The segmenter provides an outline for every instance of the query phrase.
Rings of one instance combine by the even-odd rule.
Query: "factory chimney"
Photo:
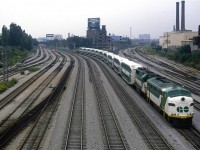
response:
[[[184,31],[185,31],[185,1],[181,1],[182,6],[180,7],[182,8],[181,13],[181,30]]]
[[[199,24],[198,34],[200,37],[200,26]]]
[[[176,31],[179,31],[179,2],[176,2]]]

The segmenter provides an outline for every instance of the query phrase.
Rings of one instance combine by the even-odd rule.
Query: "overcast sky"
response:
[[[132,38],[138,38],[138,34],[150,34],[152,38],[157,38],[165,32],[172,31],[173,27],[175,24],[176,0],[1,0],[0,5],[0,24],[1,30],[3,25],[9,26],[12,21],[23,28],[27,33],[32,35],[34,38],[43,37],[47,34],[62,34],[65,39],[68,33],[80,36],[86,36],[87,24],[87,19],[99,17],[101,25],[106,25],[107,33],[116,34],[114,35],[130,36],[130,26],[132,29]],[[185,0],[186,24],[186,29],[190,29],[197,32],[200,22],[200,0]],[[180,11],[181,9],[181,3],[180,5]]]

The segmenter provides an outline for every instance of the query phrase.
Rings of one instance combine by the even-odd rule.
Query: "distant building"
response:
[[[56,39],[59,40],[63,40],[63,36],[59,34],[46,34],[46,37],[40,37],[36,40],[40,43],[46,43],[47,41],[51,41]]]
[[[150,34],[139,34],[139,39],[142,40],[150,40]]]
[[[189,45],[191,45],[191,48],[193,51],[200,50],[200,26],[199,24],[198,35],[198,36],[193,37],[193,43]]]
[[[160,36],[159,41],[159,45],[163,47],[161,48],[174,49],[175,49],[179,47],[188,42],[190,42],[187,40],[192,40],[194,36],[196,36],[199,34],[196,32],[194,32],[186,30],[185,31],[181,31],[169,32],[165,32],[163,36]]]
[[[59,40],[63,40],[63,36],[59,34],[55,34],[54,37],[54,41],[55,39]]]
[[[108,41],[107,36],[106,25],[102,25],[102,28],[100,28],[100,18],[88,18],[88,26],[86,38],[87,37],[88,39],[92,39],[93,41],[93,47],[96,48],[107,48],[108,46]]]
[[[139,44],[141,45],[146,44],[150,44],[150,34],[139,34]]]
[[[163,36],[160,36],[159,41],[159,45],[163,47],[161,48],[174,49],[175,49],[183,45],[190,45],[192,43],[193,37],[197,36],[199,34],[196,32],[191,31],[193,30],[186,30],[185,27],[185,1],[181,1],[181,31],[179,27],[180,25],[179,20],[179,2],[176,2],[176,27],[174,27],[173,32],[165,32]]]
[[[41,37],[36,40],[40,43],[45,43],[46,41],[46,37]]]

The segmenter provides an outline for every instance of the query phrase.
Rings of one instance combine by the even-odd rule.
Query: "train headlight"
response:
[[[184,96],[183,98],[182,96],[181,101],[184,102],[185,100]]]

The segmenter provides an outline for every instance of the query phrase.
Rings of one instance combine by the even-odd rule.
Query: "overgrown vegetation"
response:
[[[29,51],[25,50],[21,50],[17,48],[6,47],[8,48],[6,49],[7,51],[8,62],[8,66],[12,66],[16,64],[17,62],[21,62],[26,58],[29,53]],[[2,57],[0,57],[0,62],[2,62]],[[0,68],[4,67],[0,65]]]
[[[30,73],[31,72],[35,72],[41,69],[37,67],[32,67],[28,69]]]
[[[37,40],[32,38],[32,36],[26,33],[24,29],[23,31],[22,28],[18,25],[14,23],[12,23],[11,22],[9,30],[5,25],[2,28],[1,45],[5,47],[7,46],[18,47],[22,50],[25,49],[30,50],[34,47],[32,46],[36,46],[38,45]]]
[[[38,43],[36,39],[33,39],[31,35],[26,33],[20,26],[14,23],[11,23],[8,29],[5,25],[2,27],[2,31],[0,34],[0,52],[1,50],[0,58],[0,62],[4,62],[2,61],[2,57],[6,58],[7,55],[8,65],[8,66],[12,66],[18,62],[24,61],[22,60],[27,56],[28,52],[33,49],[33,47],[38,45]],[[1,52],[6,51],[6,55],[2,56],[3,53]],[[0,65],[0,69],[1,68],[4,66]]]
[[[17,80],[13,78],[12,80],[4,81],[0,82],[0,93],[4,93],[3,92],[11,87],[13,87],[18,81]]]
[[[160,49],[155,49],[155,47],[152,47],[147,49],[148,53],[155,54],[157,54],[163,57],[167,57],[167,58],[175,61],[186,65],[197,69],[200,70],[200,52],[198,51],[192,52],[190,47],[189,45],[185,45],[180,47],[176,50],[172,50],[164,49],[158,48]]]

